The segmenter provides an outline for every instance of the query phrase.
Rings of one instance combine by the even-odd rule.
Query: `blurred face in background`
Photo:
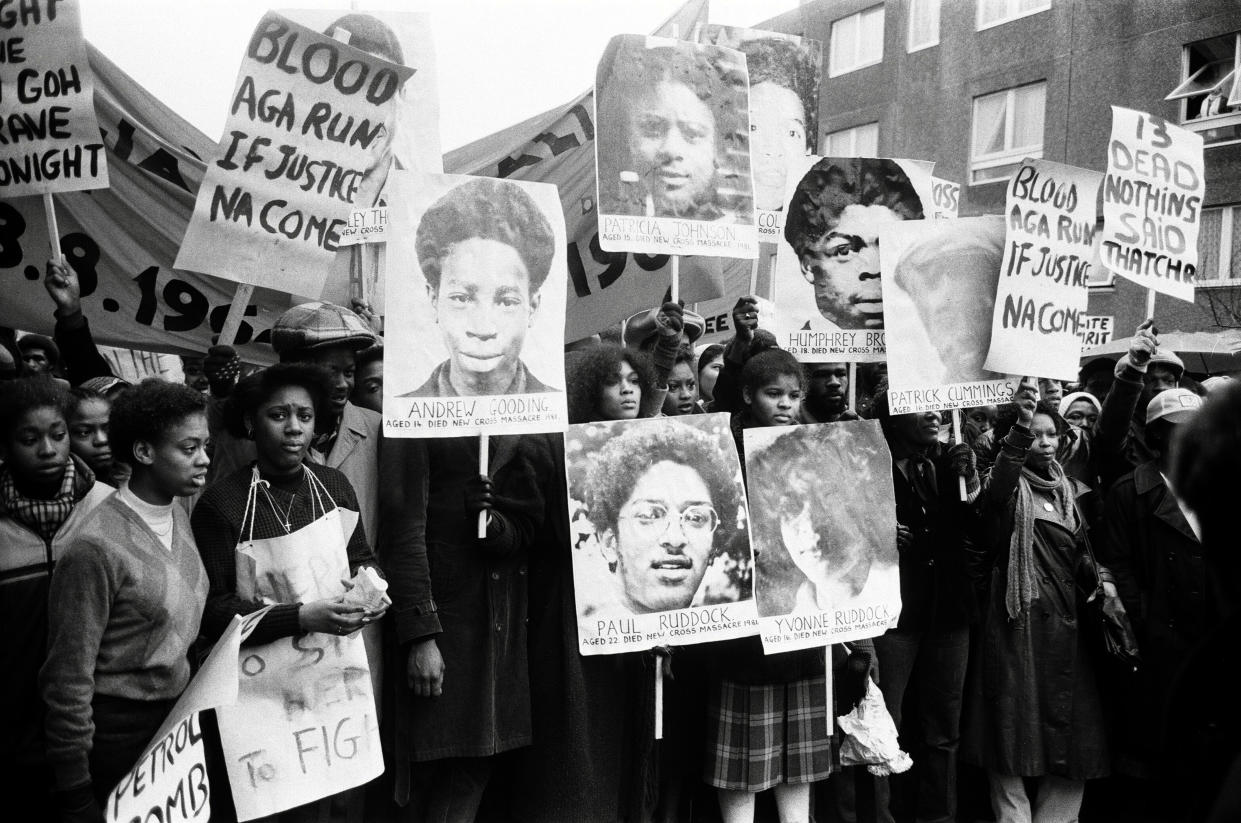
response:
[[[668,391],[664,401],[663,410],[664,415],[673,416],[692,414],[696,410],[699,397],[697,380],[690,364],[686,362],[678,362],[668,376]]]

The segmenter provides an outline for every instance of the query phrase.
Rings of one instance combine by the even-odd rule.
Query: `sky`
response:
[[[378,0],[373,3],[344,0],[298,0],[274,8],[396,10],[428,13],[435,45],[440,92],[441,147],[446,152],[568,101],[592,85],[597,60],[610,36],[625,33],[648,34],[680,7],[680,0]],[[124,71],[214,140],[221,138],[227,109],[247,41],[267,6],[248,0],[81,0],[84,36]],[[749,27],[796,7],[798,0],[711,0],[710,22]]]

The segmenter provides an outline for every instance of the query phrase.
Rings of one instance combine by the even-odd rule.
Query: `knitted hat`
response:
[[[342,345],[357,351],[368,347],[376,341],[376,334],[360,317],[350,310],[330,303],[312,302],[289,308],[274,324],[271,335],[271,344],[278,354]]]
[[[1185,369],[1183,361],[1173,352],[1165,349],[1158,348],[1147,365],[1163,365],[1173,370],[1176,374],[1178,380],[1184,373]]]
[[[1163,391],[1157,394],[1151,399],[1146,412],[1146,421],[1148,425],[1158,419],[1165,419],[1172,423],[1182,423],[1187,421],[1201,408],[1202,402],[1198,395],[1186,389],[1175,388]]]
[[[130,387],[132,384],[118,377],[112,376],[99,376],[85,380],[80,384],[80,388],[91,390],[99,393],[105,396],[109,396]]]
[[[44,335],[31,333],[23,336],[17,341],[18,348],[23,354],[30,349],[39,349],[43,350],[49,362],[54,365],[60,362],[60,352],[58,347],[52,339]]]

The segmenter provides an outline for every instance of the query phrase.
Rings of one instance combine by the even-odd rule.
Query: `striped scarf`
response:
[[[1033,545],[1035,512],[1034,489],[1052,493],[1056,510],[1063,522],[1075,532],[1080,525],[1075,509],[1075,491],[1071,480],[1067,478],[1058,462],[1052,461],[1049,467],[1051,479],[1043,477],[1024,466],[1018,484],[1013,530],[1010,539],[1005,602],[1008,615],[1012,621],[1023,617],[1029,606],[1038,596]]]
[[[76,504],[90,487],[93,480],[90,470],[75,459],[70,459],[58,491],[53,497],[46,499],[29,498],[21,494],[8,467],[0,468],[0,510],[38,534],[45,542],[49,542],[68,518]]]

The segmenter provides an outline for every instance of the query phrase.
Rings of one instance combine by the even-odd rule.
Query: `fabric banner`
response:
[[[77,0],[25,0],[0,9],[0,159],[0,197],[96,189],[108,187],[108,165],[93,102],[94,82],[81,29],[80,8]]]
[[[1198,237],[1205,186],[1203,136],[1148,113],[1112,106],[1112,132],[1108,147],[1108,164],[1103,186],[1103,207],[1102,258],[1106,268],[1146,288],[1192,303],[1198,262]]]
[[[896,540],[897,528],[891,456],[878,420],[745,429],[744,433],[748,488],[752,505],[752,532],[756,557],[755,592],[763,647],[768,654],[880,636],[898,621],[901,609],[900,586]]]
[[[1111,342],[1114,328],[1114,315],[1083,315],[1079,327],[1079,333],[1083,350],[1101,346]]]
[[[322,293],[346,223],[355,205],[374,205],[391,162],[391,142],[402,85],[413,74],[391,50],[389,33],[379,30],[337,40],[335,27],[322,34],[270,11],[260,21],[248,45],[239,74],[223,136],[198,193],[194,213],[177,257],[175,266],[294,294],[317,296]]]
[[[240,686],[236,704],[217,711],[220,735],[238,820],[246,821],[294,808],[367,782],[383,772],[374,692],[362,632],[344,636],[309,632],[240,651]],[[345,593],[342,581],[350,577],[345,546],[358,521],[358,513],[336,507],[309,525],[284,537],[245,541],[237,547],[237,593],[244,599],[270,603],[308,602]]]
[[[483,433],[508,434],[563,431],[567,423],[563,343],[566,285],[565,230],[559,195],[553,185],[474,177],[393,172],[389,197],[393,232],[388,247],[388,305],[384,389],[384,434],[402,437],[450,437]]]
[[[269,609],[263,609],[245,617],[235,616],[177,702],[143,754],[130,772],[109,794],[104,811],[107,823],[128,823],[132,821],[208,821],[211,815],[209,784],[199,714],[205,710],[233,704],[238,696],[238,655],[241,644]]]
[[[825,158],[813,156],[802,159],[790,169],[785,197],[785,223],[772,281],[776,311],[774,330],[779,345],[801,361],[876,362],[886,358],[884,296],[880,284],[880,258],[877,243],[881,227],[900,221],[923,219],[925,202],[931,200],[931,164],[918,161],[864,158]]]
[[[709,24],[705,30],[703,40],[714,45],[734,49],[745,54],[749,78],[750,147],[759,242],[766,244],[777,244],[783,225],[784,196],[789,166],[795,159],[817,153],[819,88],[823,48],[819,41],[781,33]]]
[[[1049,377],[1067,381],[1076,380],[1080,365],[1081,347],[1080,326],[1086,311],[1096,232],[1096,205],[1101,173],[1039,159],[1026,158],[1009,181],[1005,214],[1007,230],[993,317],[990,347],[984,367],[992,372]]]
[[[1003,253],[1005,227],[1002,215],[917,222],[883,227],[879,241],[884,260],[883,294],[888,322],[888,369],[890,410],[895,414],[1008,403],[1018,383],[1013,377],[988,371],[983,363],[990,346],[993,313]]]
[[[750,547],[747,509],[738,456],[726,413],[572,425],[565,436],[571,547],[580,652],[584,655],[624,653],[664,645],[684,645],[753,635],[759,630],[752,589],[753,558]]]
[[[755,258],[758,251],[750,157],[749,94],[745,55],[736,50],[666,38],[620,35],[611,39],[598,66],[595,89],[598,136],[595,144],[598,181],[598,213],[601,247],[607,251]]]
[[[931,201],[932,205],[926,217],[932,219],[949,219],[958,217],[959,213],[961,190],[961,185],[955,182],[932,176],[931,181],[932,196]]]

